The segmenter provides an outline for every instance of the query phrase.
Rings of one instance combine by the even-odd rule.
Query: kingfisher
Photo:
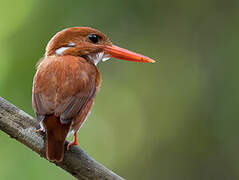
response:
[[[134,52],[124,49],[112,44],[112,43],[106,35],[95,29],[88,27],[72,27],[63,30],[54,35],[48,43],[46,49],[44,57],[37,64],[37,70],[33,80],[32,97],[32,103],[36,118],[39,122],[41,127],[37,132],[44,132],[46,135],[45,146],[47,159],[52,162],[61,162],[64,157],[64,145],[67,134],[72,132],[74,135],[74,140],[67,145],[67,151],[73,145],[78,145],[77,133],[83,124],[89,114],[91,108],[96,94],[99,90],[101,83],[101,77],[96,65],[101,61],[105,61],[112,57],[115,58],[130,61],[146,63],[154,63],[155,61],[150,58]]]

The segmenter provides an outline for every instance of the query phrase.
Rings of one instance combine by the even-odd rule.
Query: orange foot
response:
[[[74,141],[68,144],[67,146],[67,150],[69,150],[72,145],[78,145],[77,136],[77,132],[75,132],[74,135]]]

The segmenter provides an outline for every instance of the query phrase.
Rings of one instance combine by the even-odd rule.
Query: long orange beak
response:
[[[124,60],[137,62],[146,63],[153,63],[156,61],[148,57],[142,55],[125,49],[114,45],[108,46],[108,45],[104,47],[104,51],[107,55],[108,54],[114,58],[116,58]]]

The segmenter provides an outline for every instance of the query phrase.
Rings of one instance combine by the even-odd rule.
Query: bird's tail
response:
[[[49,161],[53,161],[60,162],[63,160],[64,156],[64,145],[65,139],[69,131],[71,123],[65,124],[61,124],[59,117],[55,117],[54,115],[49,115],[48,117],[47,115],[43,121],[43,124],[46,131],[46,145],[45,143],[46,151],[46,156]]]

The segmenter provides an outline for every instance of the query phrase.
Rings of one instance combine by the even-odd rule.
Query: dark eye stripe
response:
[[[98,43],[100,38],[98,35],[94,34],[90,34],[89,36],[88,34],[88,38],[94,43]]]

